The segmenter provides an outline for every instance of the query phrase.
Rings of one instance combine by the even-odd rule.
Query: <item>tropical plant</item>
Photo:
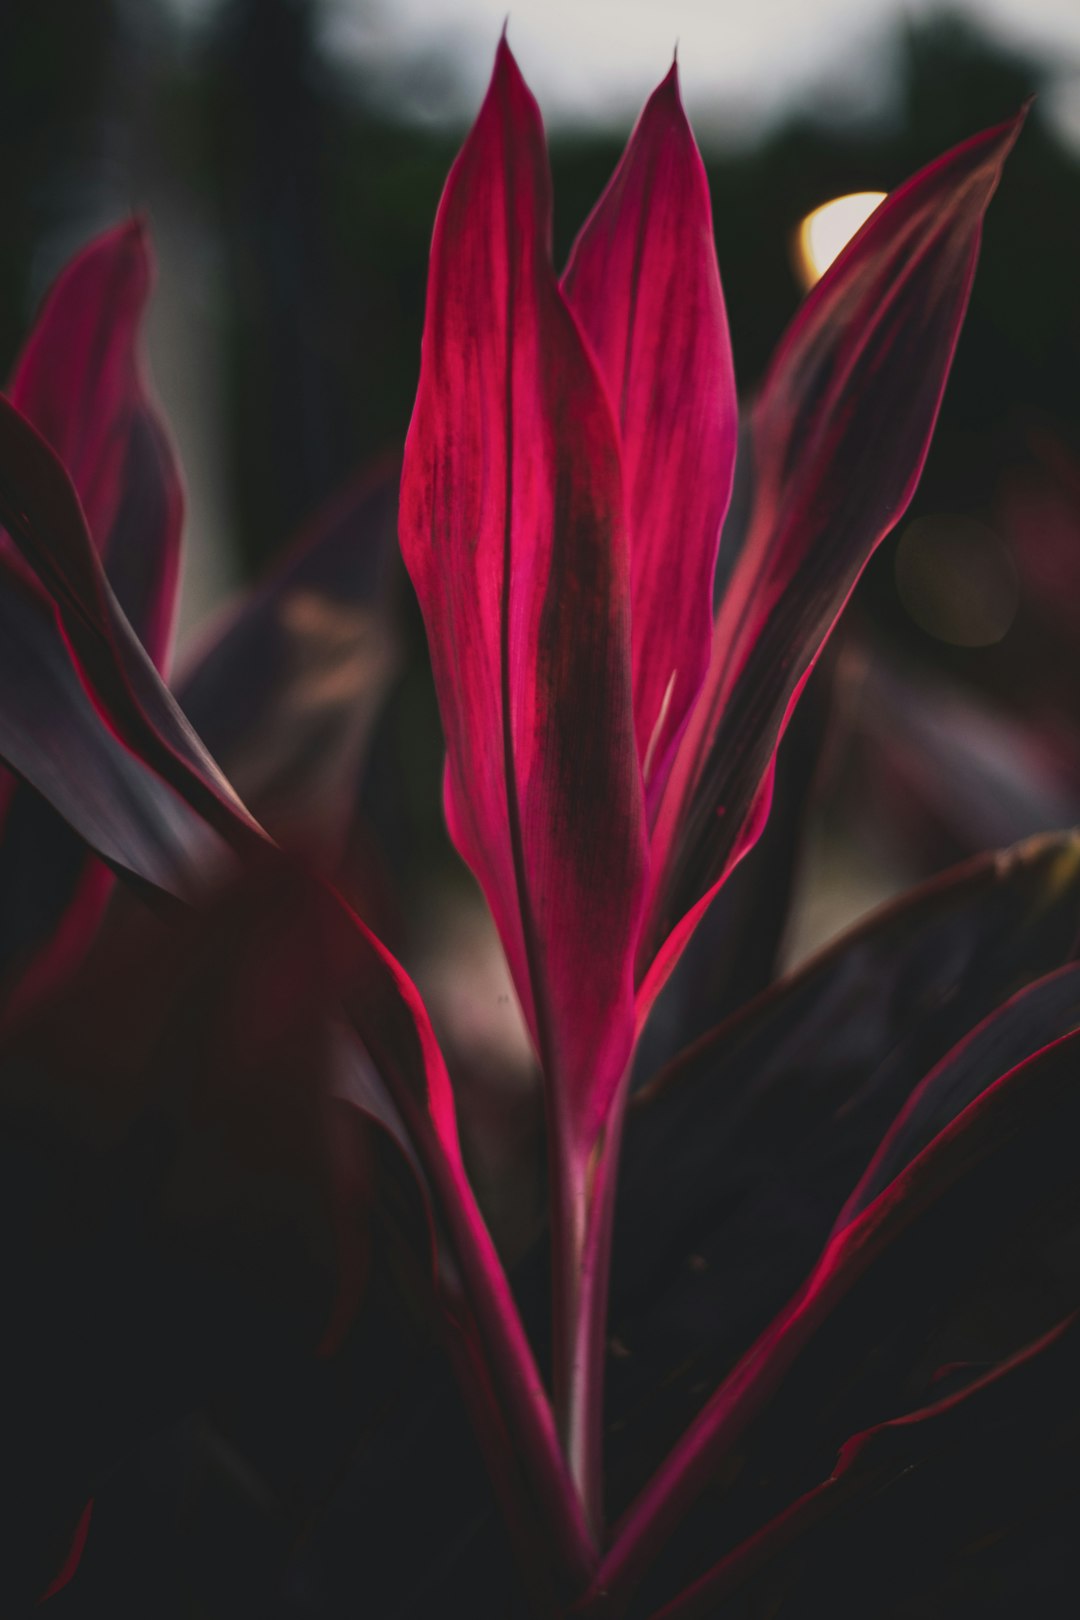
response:
[[[869,557],[909,503],[925,458],[973,280],[983,218],[1021,120],[973,137],[892,193],[808,297],[779,347],[749,420],[753,491],[743,532],[726,530],[715,610],[714,582],[738,439],[735,388],[706,181],[672,70],[651,98],[560,279],[551,264],[549,182],[541,119],[504,39],[484,105],[450,175],[435,227],[419,388],[400,480],[400,545],[424,615],[447,747],[445,799],[450,835],[487,896],[535,1047],[545,1100],[548,1232],[510,1273],[473,1192],[449,1073],[418,990],[334,883],[370,698],[393,658],[356,659],[358,638],[377,634],[390,480],[364,482],[216,635],[173,696],[165,684],[181,510],[174,459],[135,356],[148,263],[142,227],[125,226],[86,249],[53,290],[0,409],[0,517],[5,525],[0,753],[6,761],[3,1087],[18,1388],[46,1391],[19,1411],[8,1463],[22,1480],[16,1599],[61,1592],[95,1526],[86,1507],[137,1434],[193,1403],[241,1408],[269,1365],[276,1407],[298,1401],[315,1362],[348,1371],[322,1406],[363,1513],[348,1522],[349,1602],[369,1613],[805,1614],[989,1613],[988,1589],[1061,1591],[1067,1530],[1058,1473],[1075,1455],[1076,1129],[1080,846],[1071,832],[973,862],[869,921],[632,1089],[637,1040],[695,929],[740,862],[749,874],[770,810],[778,745],[831,630]],[[341,1612],[304,1562],[329,1512],[323,1477],[291,1487],[284,1567],[306,1569],[311,1613]],[[770,902],[760,863],[737,912],[747,929]],[[234,1612],[286,1613],[247,1592]]]

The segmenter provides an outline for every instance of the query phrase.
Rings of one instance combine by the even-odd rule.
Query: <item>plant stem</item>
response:
[[[628,1086],[625,1077],[616,1094],[605,1127],[586,1163],[574,1159],[564,1146],[568,1137],[559,1135],[552,1150],[552,1229],[554,1405],[562,1443],[589,1528],[599,1541],[603,1533],[603,1418],[606,1335],[612,1235],[619,1152]]]

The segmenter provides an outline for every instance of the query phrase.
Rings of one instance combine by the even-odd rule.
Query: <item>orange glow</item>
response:
[[[868,191],[840,196],[822,204],[804,217],[797,229],[794,244],[795,266],[804,290],[809,290],[820,278],[885,197],[886,192]]]

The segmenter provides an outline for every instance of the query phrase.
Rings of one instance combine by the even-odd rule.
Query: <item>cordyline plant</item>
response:
[[[892,193],[807,298],[781,343],[750,416],[751,510],[713,589],[738,440],[735,386],[704,170],[683,112],[674,66],[650,100],[560,279],[551,263],[550,184],[540,115],[503,40],[486,100],[449,178],[435,227],[419,388],[400,481],[399,542],[425,618],[447,749],[445,808],[453,843],[480,881],[506,954],[543,1077],[550,1196],[547,1237],[510,1280],[469,1182],[447,1069],[418,990],[336,888],[335,816],[367,726],[348,658],[380,600],[374,534],[393,506],[385,478],[355,489],[205,648],[172,697],[166,682],[182,506],[174,460],[135,357],[148,273],[142,227],[127,225],[91,244],[52,291],[0,407],[4,795],[4,1097],[18,1143],[41,1140],[40,1109],[62,1113],[76,1145],[32,1202],[49,1234],[60,1202],[134,1177],[142,1220],[172,1254],[206,1198],[249,1259],[282,1187],[314,1186],[312,1207],[287,1204],[289,1232],[326,1207],[336,1234],[333,1303],[306,1295],[301,1325],[275,1314],[285,1269],[259,1283],[273,1333],[309,1335],[332,1360],[376,1312],[379,1236],[398,1224],[396,1275],[439,1328],[514,1551],[506,1586],[475,1586],[453,1489],[426,1528],[390,1524],[395,1466],[424,1475],[441,1440],[437,1422],[387,1441],[351,1545],[362,1611],[649,1615],[818,1614],[894,1613],[921,1591],[933,1614],[994,1613],[980,1570],[1005,1591],[1055,1590],[1056,1470],[1075,1452],[1076,1140],[1080,847],[1071,833],[973,862],[876,917],[692,1046],[631,1099],[634,1050],[651,1009],[713,898],[763,834],[779,744],[831,629],[873,551],[907,507],[922,468],[971,289],[982,223],[1020,119],[973,137]],[[103,1301],[74,1376],[58,1356],[67,1293],[94,1289],[79,1242],[48,1237],[49,1281],[25,1361],[57,1367],[46,1425],[17,1431],[27,1525],[48,1518],[24,1595],[58,1592],[94,1531],[87,1504],[117,1459],[97,1409],[128,1304]],[[184,1376],[207,1360],[195,1277],[220,1263],[208,1239],[185,1274]],[[282,856],[263,824],[303,839],[319,875]],[[119,1356],[128,1376],[160,1349],[141,1298],[139,1353]],[[100,929],[115,875],[153,905],[152,932],[118,892]],[[396,1539],[409,1561],[380,1585],[379,1548]],[[210,1292],[227,1322],[245,1282]],[[891,1558],[885,1590],[864,1585]]]

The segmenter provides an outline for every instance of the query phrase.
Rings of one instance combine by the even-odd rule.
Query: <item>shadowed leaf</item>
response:
[[[922,470],[971,290],[985,213],[1021,124],[1017,118],[954,149],[895,191],[878,209],[811,292],[779,346],[753,413],[754,501],[748,533],[718,610],[710,671],[670,778],[653,837],[654,898],[639,957],[640,1002],[646,1011],[699,917],[731,868],[760,835],[769,806],[776,747],[815,661],[872,552],[907,508]]]

